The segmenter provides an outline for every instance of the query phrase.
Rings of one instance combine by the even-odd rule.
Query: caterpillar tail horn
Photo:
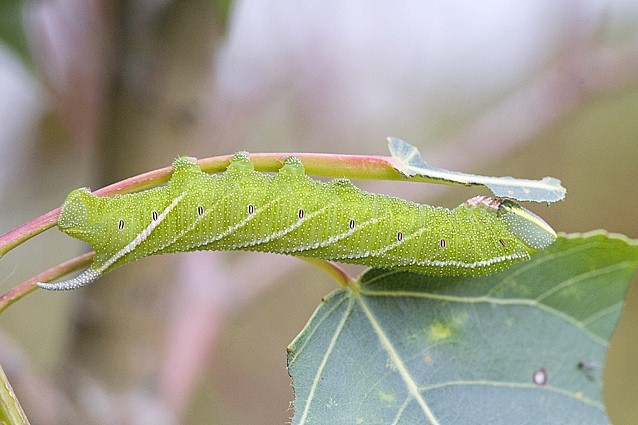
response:
[[[77,276],[71,279],[57,282],[49,283],[41,282],[37,282],[36,285],[44,289],[52,291],[64,291],[76,289],[90,284],[98,279],[102,275],[103,274],[90,268],[87,269]]]

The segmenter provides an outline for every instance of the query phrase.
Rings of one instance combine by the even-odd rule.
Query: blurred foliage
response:
[[[232,0],[213,0],[213,5],[217,12],[216,15],[221,18],[222,22],[227,25],[233,7],[235,2]]]
[[[0,39],[8,45],[26,61],[30,62],[30,56],[26,37],[23,24],[23,9],[24,1],[20,0],[2,0],[0,3]]]

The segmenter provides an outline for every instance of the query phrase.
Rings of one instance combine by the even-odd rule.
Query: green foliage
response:
[[[356,286],[337,290],[327,297],[289,349],[289,368],[295,391],[293,424],[485,424],[600,424],[609,422],[601,397],[602,373],[608,343],[623,305],[625,293],[638,265],[638,246],[623,238],[593,233],[560,238],[554,245],[524,262],[492,276],[473,278],[439,278],[400,272],[372,270],[364,274]]]
[[[29,60],[27,43],[24,31],[22,19],[24,3],[22,0],[2,0],[0,3],[0,42],[4,42],[21,55],[24,59]]]

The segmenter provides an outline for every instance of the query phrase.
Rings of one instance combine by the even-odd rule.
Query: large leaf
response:
[[[626,291],[638,264],[638,247],[625,239],[598,233],[582,236],[560,237],[554,245],[526,262],[494,275],[480,278],[436,278],[407,273],[373,270],[363,274],[358,287],[338,290],[327,297],[289,349],[289,368],[295,392],[293,424],[603,424],[609,422],[601,397],[601,373],[609,340],[621,311]]]

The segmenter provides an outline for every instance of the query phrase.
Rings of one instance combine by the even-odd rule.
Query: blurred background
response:
[[[638,3],[632,0],[427,1],[199,0],[1,0],[0,15],[0,234],[60,205],[69,191],[80,186],[97,187],[168,164],[178,155],[208,157],[243,150],[387,154],[385,138],[394,135],[418,146],[429,164],[466,172],[534,178],[557,176],[569,190],[566,200],[558,204],[529,206],[561,232],[580,232],[601,228],[638,238],[638,183]],[[275,255],[208,252],[149,258],[115,271],[91,287],[71,293],[34,292],[0,316],[0,360],[32,424],[284,424],[291,416],[292,389],[286,370],[286,347],[300,331],[322,298],[337,286],[329,277],[294,258]],[[635,424],[638,404],[638,290],[633,288],[609,351],[604,396],[614,424]],[[0,262],[0,292],[89,248],[53,229],[10,252]],[[356,182],[361,188],[452,208],[482,190],[396,182]]]

